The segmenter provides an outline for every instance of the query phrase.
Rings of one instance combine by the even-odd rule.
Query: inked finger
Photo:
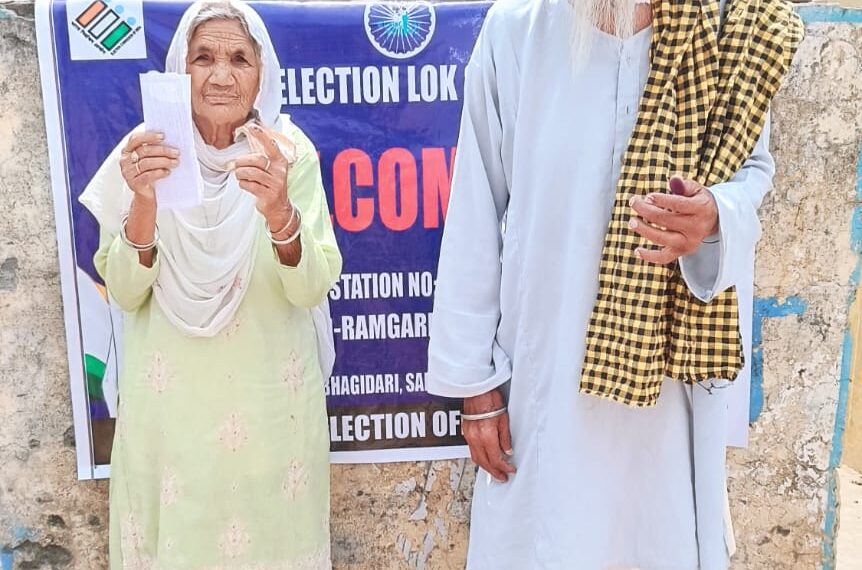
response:
[[[704,188],[701,184],[695,181],[683,178],[682,176],[674,175],[669,179],[668,188],[671,194],[680,196],[691,197],[700,192]]]

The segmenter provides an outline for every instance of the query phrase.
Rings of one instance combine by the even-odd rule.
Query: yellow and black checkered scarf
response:
[[[750,156],[762,130],[772,98],[779,87],[803,35],[803,23],[784,0],[728,0],[726,19],[720,31],[718,0],[653,0],[654,28],[651,49],[651,67],[636,122],[624,160],[600,266],[598,295],[589,324],[580,391],[642,408],[656,403],[664,376],[692,383],[713,379],[735,379],[743,365],[736,296],[732,288],[705,304],[691,295],[676,264],[662,267],[636,259],[634,249],[650,245],[629,228],[631,197],[666,191],[669,178],[675,172],[708,186],[730,180]]]

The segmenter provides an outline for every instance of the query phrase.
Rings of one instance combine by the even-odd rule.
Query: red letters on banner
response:
[[[375,165],[367,153],[358,149],[347,149],[339,153],[333,162],[333,207],[335,224],[347,232],[359,232],[368,229],[377,217],[388,230],[403,231],[413,228],[419,222],[419,203],[422,203],[422,228],[433,229],[441,227],[448,207],[452,172],[456,149],[450,148],[448,165],[445,148],[422,148],[419,162],[408,149],[396,147],[383,152]]]

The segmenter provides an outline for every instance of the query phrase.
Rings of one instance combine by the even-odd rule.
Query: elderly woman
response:
[[[113,299],[125,310],[125,360],[120,381],[120,405],[112,461],[110,556],[112,570],[315,569],[330,568],[328,436],[322,378],[312,308],[322,302],[341,269],[341,259],[332,230],[315,147],[281,112],[280,65],[260,16],[240,1],[195,3],[184,15],[168,52],[166,70],[190,74],[197,157],[181,156],[157,133],[138,128],[122,141],[80,198],[101,224],[101,244],[94,261]],[[197,159],[204,182],[203,205],[176,211],[158,210],[158,183],[183,161]]]

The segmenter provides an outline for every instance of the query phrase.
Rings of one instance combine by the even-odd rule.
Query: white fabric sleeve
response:
[[[719,234],[706,239],[696,253],[680,258],[680,266],[683,278],[694,296],[704,302],[709,302],[718,294],[737,284],[742,276],[748,273],[742,260],[749,259],[761,235],[761,227],[757,212],[764,197],[771,190],[775,167],[774,161],[768,149],[770,122],[769,117],[751,156],[739,171],[730,181],[714,185],[709,189],[715,198],[719,215]]]
[[[501,226],[509,195],[507,179],[502,157],[503,131],[493,55],[488,44],[488,24],[487,20],[466,70],[463,107],[457,153],[454,167],[451,196],[441,248],[430,337],[427,388],[430,393],[450,397],[469,397],[484,393],[508,381],[512,372],[509,358],[496,341],[496,332],[501,317],[500,302],[501,258],[502,239]]]

